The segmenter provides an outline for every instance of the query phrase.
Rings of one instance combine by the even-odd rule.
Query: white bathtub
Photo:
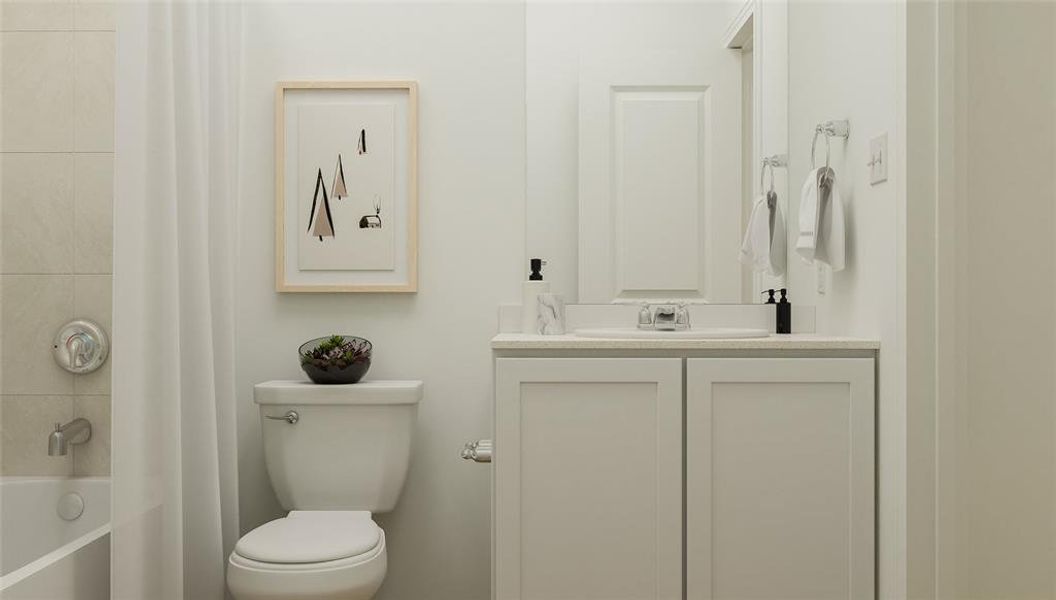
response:
[[[57,600],[109,600],[109,554],[110,478],[0,477],[0,597],[4,600],[42,599]],[[79,504],[77,496],[83,501],[83,512],[71,521],[60,517],[58,507],[64,498],[68,508]]]

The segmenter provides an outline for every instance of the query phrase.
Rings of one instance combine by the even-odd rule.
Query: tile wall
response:
[[[76,317],[95,319],[109,332],[111,324],[114,61],[114,10],[110,4],[93,0],[0,0],[0,475],[109,475],[110,451],[110,361],[94,374],[74,376],[58,368],[51,355],[52,338],[63,323]],[[93,438],[64,457],[47,456],[47,438],[55,422],[66,422],[81,415],[93,423]]]

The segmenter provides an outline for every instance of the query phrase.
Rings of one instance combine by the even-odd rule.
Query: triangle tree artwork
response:
[[[335,232],[328,194],[320,167],[318,171],[307,232],[313,237],[318,237],[320,242],[326,237],[335,237]],[[342,157],[339,152],[337,159],[331,190],[333,199],[338,200],[349,197],[344,174]],[[380,200],[375,196],[375,215],[366,215],[361,219],[359,224],[360,228],[381,228],[380,211]],[[365,129],[361,129],[357,144],[357,150],[360,155],[367,154]]]
[[[333,237],[335,236],[329,201],[322,174],[321,167],[318,171],[316,186],[312,204],[311,213],[308,226],[308,232],[314,237],[318,237],[321,242],[324,237]]]
[[[334,181],[332,187],[332,194],[334,198],[339,200],[348,197],[348,195],[343,170],[342,158],[340,154],[338,154],[335,170]]]

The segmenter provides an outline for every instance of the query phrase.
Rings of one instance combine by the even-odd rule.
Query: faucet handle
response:
[[[642,302],[638,317],[638,329],[651,329],[653,326],[653,317],[648,303]]]
[[[690,313],[687,304],[683,302],[678,304],[675,321],[676,326],[680,328],[689,329],[691,325],[690,322]]]
[[[78,332],[71,335],[66,341],[65,345],[68,355],[69,364],[76,369],[82,368],[90,361],[92,356],[95,351],[95,344],[91,337],[83,332]]]

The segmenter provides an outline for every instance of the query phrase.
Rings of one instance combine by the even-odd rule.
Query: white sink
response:
[[[769,331],[762,329],[740,328],[698,328],[685,330],[665,331],[648,329],[626,328],[586,328],[574,330],[574,336],[585,338],[616,339],[734,339],[765,338],[771,335]]]

